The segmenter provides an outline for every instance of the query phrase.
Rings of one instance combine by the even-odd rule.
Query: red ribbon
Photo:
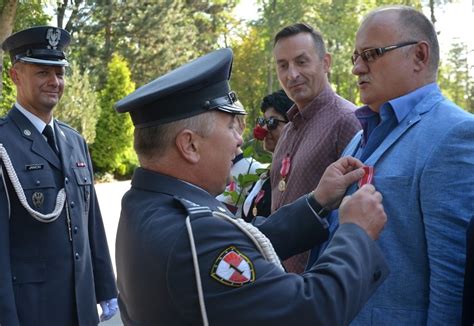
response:
[[[257,194],[255,198],[254,205],[257,205],[261,200],[264,196],[265,192],[264,190],[260,190]]]
[[[365,173],[363,177],[359,180],[358,184],[359,188],[366,184],[372,184],[372,182],[374,174],[374,167],[372,166],[364,166],[363,168]]]
[[[290,168],[291,164],[290,162],[290,158],[289,153],[282,161],[282,165],[280,171],[281,176],[284,178],[288,175]]]

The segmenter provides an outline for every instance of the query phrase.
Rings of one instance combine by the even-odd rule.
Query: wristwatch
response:
[[[308,194],[307,195],[307,199],[308,203],[316,213],[318,216],[324,218],[328,216],[330,212],[330,210],[325,209],[322,205],[318,203],[314,196],[314,191],[313,191]]]

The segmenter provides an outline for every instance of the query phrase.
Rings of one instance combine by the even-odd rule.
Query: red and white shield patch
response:
[[[238,287],[255,281],[255,270],[253,265],[249,258],[243,254],[234,246],[231,246],[220,253],[213,266],[210,273],[211,277],[215,279],[221,283],[229,286]]]

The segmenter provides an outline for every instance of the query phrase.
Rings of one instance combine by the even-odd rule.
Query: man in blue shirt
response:
[[[353,155],[369,166],[374,168],[373,184],[382,193],[388,221],[378,242],[389,261],[391,273],[386,282],[378,289],[355,319],[351,325],[460,325],[461,315],[465,252],[466,228],[473,211],[474,199],[474,117],[446,99],[441,93],[436,83],[439,60],[439,48],[436,33],[430,21],[421,13],[410,7],[396,6],[376,9],[365,17],[356,35],[355,49],[352,56],[353,72],[356,76],[361,100],[366,106],[356,112],[364,130],[354,137],[343,155]],[[358,187],[355,183],[349,193]]]

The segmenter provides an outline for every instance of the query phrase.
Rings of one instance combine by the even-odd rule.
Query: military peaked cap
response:
[[[63,51],[68,45],[70,41],[70,34],[64,29],[48,26],[37,26],[14,33],[5,40],[2,45],[3,50],[10,53],[12,63],[19,61],[43,65],[64,66],[68,65],[65,54]]]
[[[231,91],[228,81],[230,77],[233,57],[232,50],[225,48],[207,54],[192,61],[164,75],[141,87],[115,104],[116,110],[120,113],[129,112],[136,128],[142,128],[183,119],[216,109],[233,114],[246,114],[245,110],[237,103],[237,95]]]

